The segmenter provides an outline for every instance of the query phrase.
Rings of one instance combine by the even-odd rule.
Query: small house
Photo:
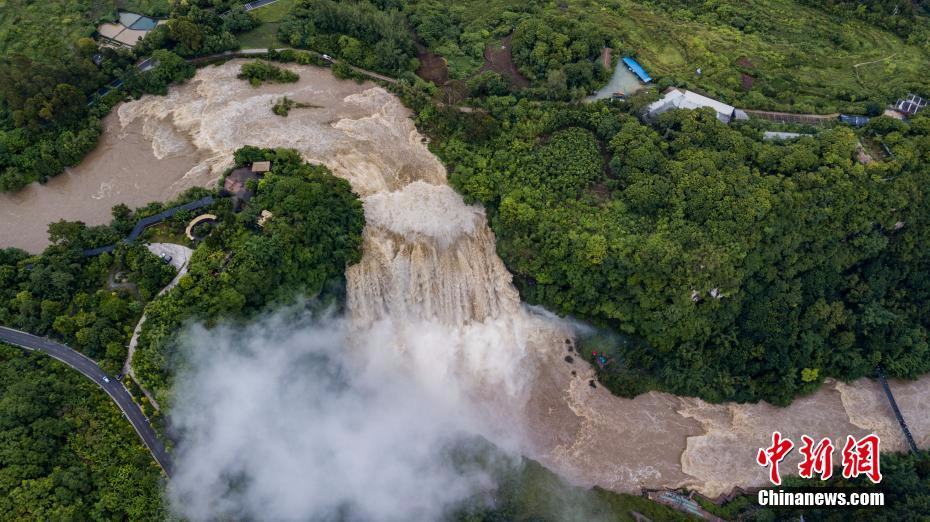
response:
[[[242,167],[232,171],[224,180],[224,191],[233,198],[234,211],[238,212],[244,203],[248,202],[253,194],[248,188],[248,182],[251,180],[257,180],[260,176],[253,172],[251,168],[247,167]]]
[[[632,72],[644,83],[648,83],[653,80],[645,70],[637,61],[630,57],[624,57],[622,60],[628,69]]]
[[[252,163],[251,172],[258,174],[263,174],[270,171],[271,165],[271,161],[259,161]]]

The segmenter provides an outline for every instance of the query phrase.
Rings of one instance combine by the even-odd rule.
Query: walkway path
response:
[[[148,420],[133,400],[123,384],[107,376],[94,361],[67,346],[48,339],[5,327],[0,327],[0,340],[27,349],[43,352],[75,369],[91,380],[105,391],[120,409],[132,425],[156,461],[170,478],[172,469],[172,460]]]
[[[168,209],[160,213],[138,220],[136,224],[132,230],[123,241],[125,243],[130,243],[139,237],[144,230],[148,227],[171,218],[177,213],[183,210],[193,210],[205,207],[213,204],[215,200],[212,196],[207,196],[202,199]],[[115,249],[116,244],[109,245],[83,250],[84,256],[95,256],[105,252],[110,252]]]
[[[176,286],[181,278],[187,273],[192,250],[185,246],[169,243],[154,243],[146,246],[153,254],[160,255],[163,251],[172,257],[171,263],[178,271],[172,281],[159,292],[156,297],[160,297]],[[160,411],[160,407],[152,393],[144,387],[134,373],[131,363],[141,329],[147,317],[144,312],[134,330],[128,346],[127,357],[122,370],[124,374],[128,374],[136,382],[140,389],[155,409]]]

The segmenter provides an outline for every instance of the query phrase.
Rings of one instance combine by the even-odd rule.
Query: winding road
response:
[[[189,261],[193,251],[186,246],[169,243],[153,243],[146,246],[153,255],[157,256],[164,252],[171,256],[170,264],[178,271],[172,281],[157,294],[156,298],[160,297],[178,284],[180,280],[187,272]],[[127,356],[122,370],[124,374],[128,374],[136,382],[143,394],[147,397],[154,408],[160,411],[160,406],[152,393],[144,387],[140,380],[136,377],[131,363],[146,316],[144,311],[132,333],[128,348]]]
[[[171,458],[146,417],[135,403],[122,383],[108,377],[95,362],[71,348],[43,337],[0,326],[0,341],[31,350],[43,352],[75,369],[91,380],[105,391],[117,405],[132,425],[156,461],[170,478],[172,469]]]

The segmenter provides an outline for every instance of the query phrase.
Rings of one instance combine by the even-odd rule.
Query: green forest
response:
[[[161,502],[162,473],[129,424],[103,391],[72,369],[44,355],[27,353],[21,349],[0,344],[0,502],[0,520],[127,520],[142,521],[167,519],[167,514]]]
[[[791,142],[764,142],[754,126],[724,126],[711,111],[669,111],[648,127],[630,113],[636,106],[538,104],[506,97],[491,100],[490,115],[424,108],[417,120],[433,137],[432,146],[448,166],[451,183],[469,199],[485,205],[498,240],[498,252],[512,273],[524,299],[616,332],[593,344],[614,352],[616,363],[601,378],[614,392],[630,396],[655,388],[711,400],[768,401],[782,405],[819,385],[825,377],[851,379],[871,374],[879,363],[892,375],[911,379],[929,371],[926,268],[926,188],[930,169],[930,116],[921,116],[906,123],[888,118],[873,119],[863,133],[885,142],[894,158],[865,164],[857,162],[858,136],[848,127],[838,127]]]
[[[596,59],[601,45],[612,47],[614,61],[621,55],[634,56],[644,65],[660,89],[673,85],[697,89],[739,107],[808,113],[863,112],[868,99],[886,103],[910,90],[928,91],[925,63],[930,55],[930,22],[926,11],[918,6],[895,13],[892,2],[881,2],[867,9],[849,9],[842,4],[862,3],[777,0],[694,2],[678,0],[631,0],[542,2],[509,0],[446,2],[439,0],[411,0],[408,7],[409,18],[427,47],[447,59],[450,77],[465,80],[488,66],[486,51],[509,41],[513,61],[521,73],[533,82],[530,91],[537,96],[578,96],[598,82],[586,82],[589,76],[596,79],[601,65]]]
[[[926,0],[858,2],[843,0],[567,0],[556,2],[513,0],[285,0],[256,14],[233,0],[56,0],[49,2],[7,1],[0,9],[0,189],[11,193],[77,164],[97,144],[106,117],[119,102],[148,93],[158,95],[195,75],[197,58],[253,44],[293,47],[333,56],[336,76],[351,77],[349,64],[399,78],[391,88],[413,109],[416,123],[448,170],[449,181],[469,202],[484,205],[501,256],[524,300],[594,326],[579,348],[592,363],[594,350],[609,356],[597,379],[614,394],[629,397],[655,389],[715,402],[764,400],[783,406],[832,378],[849,380],[872,375],[879,364],[890,377],[915,378],[930,372],[929,226],[930,112],[902,121],[880,115],[884,107],[910,92],[930,97],[930,5]],[[345,268],[360,259],[364,211],[348,183],[290,150],[246,147],[235,152],[235,168],[271,160],[272,172],[247,186],[253,196],[239,213],[225,197],[208,210],[219,218],[194,251],[188,273],[172,291],[155,299],[175,271],[140,244],[125,244],[95,258],[82,255],[83,249],[117,242],[143,217],[218,191],[194,188],[174,202],[134,209],[116,206],[110,226],[63,221],[49,225],[50,246],[38,256],[15,249],[0,249],[0,324],[65,341],[115,376],[127,357],[126,345],[144,309],[148,315],[133,362],[139,381],[169,409],[174,371],[183,364],[181,331],[187,322],[246,321],[271,308],[300,301],[313,308],[342,306]],[[126,421],[95,385],[52,360],[0,345],[0,520],[163,519],[161,474]],[[453,520],[557,520],[560,507],[577,504],[587,518],[612,514],[622,519],[633,509],[659,521],[675,514],[640,498],[572,487],[531,461],[501,476],[495,505],[465,504],[450,515]],[[641,110],[669,86],[687,87],[742,108],[821,114],[846,113],[873,116],[862,129],[831,123],[820,128],[779,126],[757,121],[725,126],[709,110],[671,111],[646,124]],[[925,453],[887,457],[885,486],[893,508],[878,519],[907,520],[928,513],[928,457]],[[606,82],[621,56],[634,56],[655,79],[652,88],[621,103],[578,103]],[[118,7],[166,19],[132,50],[99,46],[92,37],[97,23],[116,20]],[[297,81],[297,75],[263,60],[243,65],[241,79],[254,84]],[[758,520],[796,519],[793,511],[746,510],[745,499],[715,510],[727,519],[740,513]],[[870,519],[875,512],[805,512],[814,519]],[[782,142],[763,141],[763,130],[803,130],[810,135]],[[178,240],[188,213],[149,232]],[[317,55],[287,51],[266,58],[324,65]],[[431,85],[415,75],[428,63],[443,80]],[[155,67],[142,73],[136,64],[150,56]],[[274,110],[285,116],[290,107],[286,96]],[[863,486],[835,478],[830,486]],[[143,397],[145,412],[160,420]]]
[[[126,359],[126,345],[145,304],[173,277],[174,271],[141,245],[121,245],[113,252],[94,257],[83,256],[82,249],[93,244],[104,244],[117,241],[121,227],[127,231],[135,223],[126,207],[116,207],[116,226],[87,227],[78,222],[58,222],[49,226],[51,244],[42,255],[33,256],[14,248],[0,250],[0,324],[39,335],[53,335],[100,363],[105,372],[116,375]]]
[[[331,174],[325,166],[305,163],[295,150],[283,149],[269,150],[246,147],[235,153],[235,166],[239,167],[263,160],[272,161],[272,170],[253,186],[254,196],[240,213],[234,214],[230,200],[221,200],[211,212],[218,216],[217,225],[193,252],[188,271],[176,287],[146,308],[147,315],[133,359],[133,367],[141,385],[154,392],[159,403],[170,403],[171,374],[180,362],[180,329],[187,320],[195,319],[211,325],[222,319],[242,320],[254,316],[268,307],[289,304],[298,298],[316,299],[319,306],[342,303],[345,267],[358,261],[361,255],[361,236],[364,220],[361,204],[346,181]],[[273,215],[262,227],[257,224],[263,210]]]

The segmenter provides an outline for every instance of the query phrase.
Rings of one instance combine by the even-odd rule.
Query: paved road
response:
[[[267,54],[270,50],[269,48],[252,48],[228,51],[220,53],[188,59],[189,62],[194,63],[203,62],[213,60],[220,58],[227,58],[258,56]],[[397,79],[372,71],[368,70],[345,63],[345,65],[353,71],[359,74],[390,83],[398,83]],[[323,58],[324,54],[311,50],[285,47],[273,49],[279,52],[289,50],[304,52]],[[341,59],[324,59],[332,64],[342,63]]]
[[[15,345],[31,350],[41,351],[77,370],[102,388],[123,412],[147,447],[155,460],[163,469],[167,475],[172,475],[171,459],[149,422],[123,385],[114,378],[109,378],[109,382],[104,381],[105,374],[95,362],[67,346],[48,339],[0,326],[0,340]]]

